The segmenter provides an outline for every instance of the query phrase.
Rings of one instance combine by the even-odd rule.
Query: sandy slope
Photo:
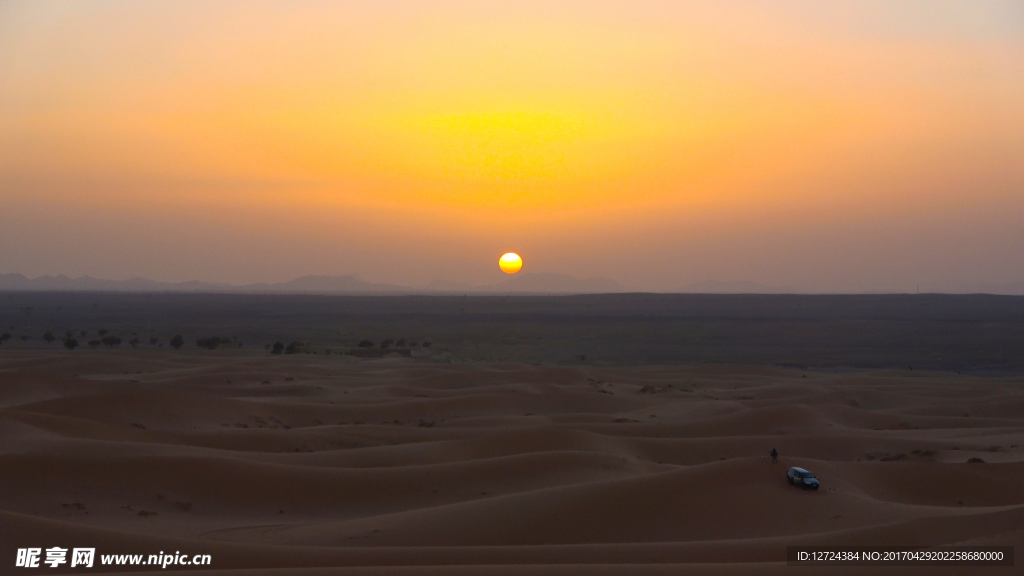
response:
[[[187,570],[190,575],[251,567],[235,574],[375,574],[676,574],[687,569],[710,574],[797,574],[811,571],[784,565],[786,545],[856,545],[1024,544],[1024,380],[915,372],[819,373],[741,366],[614,368],[470,364],[454,365],[385,361],[351,364],[325,356],[282,357],[81,351],[74,353],[11,352],[0,358],[0,564],[13,567],[17,547],[90,546],[102,554],[177,551],[212,554],[212,571]],[[784,471],[792,464],[810,468],[821,476],[824,489],[811,493],[788,486]],[[844,568],[843,573],[899,573],[900,568]],[[778,465],[766,458],[772,446],[782,454]],[[970,569],[931,569],[929,573],[971,573]]]

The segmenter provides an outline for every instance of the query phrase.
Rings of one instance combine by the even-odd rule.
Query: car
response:
[[[817,490],[820,485],[820,481],[814,473],[799,467],[793,467],[788,470],[787,476],[788,480],[791,485],[797,485],[805,489],[812,489]]]

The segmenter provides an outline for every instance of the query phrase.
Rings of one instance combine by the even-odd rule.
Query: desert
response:
[[[574,576],[1024,575],[1024,45],[1023,0],[248,0],[0,0],[0,575],[73,574],[208,576]]]
[[[140,295],[33,295],[5,296],[5,320],[64,328],[100,320],[125,338],[148,323],[159,342],[74,349],[16,337],[0,347],[0,534],[5,549],[89,546],[99,555],[209,554],[210,566],[171,567],[160,572],[198,574],[774,574],[831,571],[868,574],[901,573],[899,567],[806,568],[786,565],[787,546],[857,545],[904,546],[994,545],[1018,547],[1024,542],[1024,378],[1013,372],[1014,355],[998,371],[967,355],[959,371],[907,366],[849,367],[835,364],[797,367],[730,361],[629,363],[565,354],[564,359],[494,360],[519,349],[458,336],[489,321],[433,306],[411,321],[408,309],[389,314],[396,300],[355,302],[362,315],[324,313],[332,298],[291,302],[337,328],[334,335],[306,341],[292,353],[275,354],[262,343],[229,338],[262,323],[242,304],[212,321],[228,345],[211,350],[189,340],[179,351],[163,344],[209,296],[179,297],[141,321],[134,313]],[[416,339],[415,354],[388,353],[362,358],[344,352],[360,348],[347,327],[375,324]],[[602,319],[570,311],[561,320],[583,330],[565,335],[553,351],[601,349],[583,336],[603,322],[627,322],[644,298],[623,296],[618,314]],[[1008,330],[1020,323],[1011,310],[994,323],[967,297],[960,297],[960,329]],[[779,312],[764,303],[739,315],[739,322],[761,326],[766,344],[793,330],[789,321],[767,322]],[[660,341],[674,325],[683,339],[700,315],[677,312],[647,323]],[[793,465],[814,471],[822,482],[815,492],[788,485],[785,471]],[[528,315],[566,306],[563,297],[521,297]],[[816,316],[825,334],[850,311],[832,301]],[[1014,567],[928,568],[928,574],[1013,573]],[[506,309],[506,317],[490,312],[490,332],[513,331],[523,322]],[[709,315],[742,305],[742,297],[720,296]],[[92,571],[152,573],[153,567],[95,566]],[[683,308],[704,297],[676,295],[664,301]],[[293,310],[289,335],[310,329]],[[892,319],[881,314],[861,330],[878,330]],[[740,348],[718,347],[722,356],[756,348],[747,342]],[[82,572],[66,565],[47,572]],[[209,335],[211,323],[193,332]]]

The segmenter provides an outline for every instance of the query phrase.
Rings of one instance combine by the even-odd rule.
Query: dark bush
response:
[[[2,333],[4,334],[0,334],[0,344],[8,340],[12,337],[10,333],[6,332]]]
[[[391,343],[391,340],[383,340],[380,345],[380,349],[388,349]]]
[[[286,346],[281,342],[277,340],[273,345],[272,349],[272,353],[275,354],[281,354]]]
[[[184,343],[184,338],[179,334],[173,337],[170,341],[170,345],[176,350],[181,348]]]
[[[132,338],[132,339],[128,341],[129,345],[133,348],[136,348],[140,342],[141,342],[139,338],[135,337]]]
[[[47,331],[43,336],[43,340],[47,342],[47,343],[51,343],[55,341],[57,339],[56,338],[51,331]]]
[[[99,347],[102,343],[101,340],[92,340],[88,342],[88,344],[91,348],[95,348]]]
[[[358,347],[363,348],[372,348],[374,345],[374,343],[366,338],[358,343]]]
[[[229,342],[229,339],[223,339],[219,337],[208,337],[210,338],[198,339],[197,338],[196,343],[197,347],[204,348],[211,350],[215,350],[220,344]]]
[[[73,338],[69,338],[64,341],[64,345],[68,350],[72,350],[76,348],[79,344],[78,340]]]
[[[115,347],[120,345],[122,341],[120,337],[112,335],[102,337],[101,343],[111,348]]]
[[[293,354],[297,352],[302,346],[301,342],[291,341],[285,349],[285,354]]]
[[[403,337],[396,342],[396,346],[399,347],[405,347],[406,345],[406,341]]]
[[[97,332],[101,337],[105,336],[108,332],[108,330],[106,329],[101,329],[97,330]]]

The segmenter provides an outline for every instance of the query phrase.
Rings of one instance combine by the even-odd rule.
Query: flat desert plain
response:
[[[113,350],[19,350],[0,355],[0,537],[3,574],[121,572],[255,575],[404,574],[897,574],[908,568],[804,568],[785,565],[787,545],[1013,545],[1024,554],[1024,379],[909,370],[824,372],[737,365],[616,367],[482,363],[441,364],[394,358],[359,361],[332,356]],[[210,554],[209,568],[14,568],[16,547],[96,547],[98,555],[117,554]],[[785,470],[797,465],[817,472],[823,485],[816,493],[788,485]],[[1021,569],[1017,567],[909,569],[928,574],[1009,574]],[[774,446],[780,454],[777,465],[767,456]]]

